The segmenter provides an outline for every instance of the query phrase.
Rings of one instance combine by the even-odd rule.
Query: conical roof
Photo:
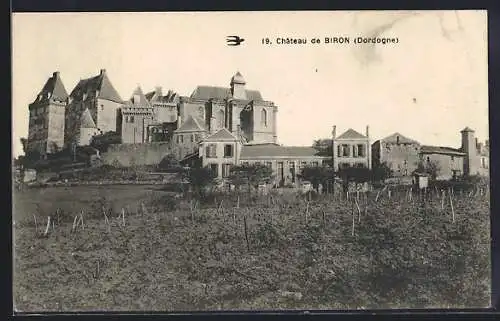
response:
[[[88,108],[86,108],[82,114],[80,118],[81,124],[81,128],[96,128],[96,125],[94,121]]]
[[[235,75],[231,78],[231,84],[235,84],[233,83],[240,84],[246,84],[246,82],[243,77],[239,71],[237,71]]]

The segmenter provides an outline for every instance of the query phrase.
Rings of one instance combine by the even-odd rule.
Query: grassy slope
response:
[[[308,205],[301,199],[283,197],[251,203],[251,208],[242,202],[242,208],[233,211],[235,200],[225,199],[223,205],[226,209],[218,214],[214,205],[196,210],[193,222],[186,204],[176,211],[162,209],[161,196],[141,193],[135,190],[119,194],[110,192],[100,202],[107,207],[114,205],[116,213],[121,206],[129,205],[125,226],[120,226],[115,213],[108,228],[100,211],[85,211],[85,228],[71,234],[72,215],[65,215],[47,238],[36,237],[32,219],[15,227],[14,301],[18,310],[182,310],[315,308],[454,307],[486,307],[489,303],[490,270],[489,205],[486,197],[455,196],[454,205],[456,216],[453,224],[449,203],[442,211],[439,199],[425,204],[395,196],[390,200],[385,197],[375,202],[375,195],[371,195],[367,206],[360,200],[361,216],[354,205],[354,237],[352,233],[353,206],[345,201],[324,199],[313,201]],[[146,214],[133,207],[143,200],[149,209]],[[80,195],[75,201],[90,202],[97,195]],[[245,240],[244,215],[247,219],[250,251]]]

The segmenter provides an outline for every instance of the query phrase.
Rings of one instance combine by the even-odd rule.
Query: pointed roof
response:
[[[76,86],[71,93],[70,96],[75,99],[79,100],[83,100],[84,93],[89,97],[95,97],[111,101],[116,102],[122,103],[123,101],[120,96],[116,90],[113,86],[108,77],[105,69],[101,69],[100,74],[97,76],[85,79],[80,80]]]
[[[95,128],[97,127],[92,117],[89,109],[87,107],[82,114],[80,118],[81,124],[81,128]]]
[[[354,130],[350,128],[342,134],[335,139],[366,139],[367,137]]]
[[[238,141],[238,138],[233,135],[228,129],[224,128],[223,128],[218,131],[204,139],[204,141]]]
[[[465,128],[460,132],[474,132],[474,130],[470,129],[472,128],[467,127]]]
[[[397,132],[393,134],[382,139],[380,140],[387,143],[398,143],[398,142],[402,144],[418,144],[418,142],[409,138],[406,137]],[[398,139],[399,136],[399,141]]]
[[[205,131],[205,127],[202,125],[203,123],[201,120],[196,117],[189,115],[185,122],[174,132],[184,132]]]
[[[64,101],[68,98],[68,94],[64,86],[60,76],[60,73],[57,71],[53,73],[53,76],[48,79],[42,89],[39,93],[35,101],[39,101],[46,100],[50,99],[60,101]]]
[[[126,104],[130,106],[145,107],[150,107],[150,104],[148,100],[144,94],[140,86],[138,85],[130,98],[126,103]]]
[[[231,85],[234,84],[246,84],[246,82],[243,77],[239,71],[237,71],[235,75],[231,78]]]

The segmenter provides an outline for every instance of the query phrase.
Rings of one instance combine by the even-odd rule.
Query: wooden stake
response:
[[[237,199],[236,209],[237,208],[241,207],[240,206],[240,197],[238,194]]]
[[[322,215],[323,225],[325,225],[325,221],[326,221],[325,217],[326,215],[324,207],[322,210]]]
[[[455,213],[453,203],[451,193],[449,196],[451,208],[452,214],[452,221],[454,224],[455,220]]]
[[[122,226],[125,226],[125,211],[122,207]]]
[[[39,233],[38,232],[38,228],[36,216],[37,215],[33,214],[35,227],[35,234]]]
[[[82,230],[84,229],[83,213],[83,209],[80,216],[80,219]]]
[[[49,229],[51,221],[51,217],[49,216],[48,215],[47,221],[46,230],[45,228],[44,236],[47,236]]]
[[[73,224],[72,229],[72,233],[76,228],[77,223],[78,215],[75,215]]]
[[[355,203],[358,210],[358,222],[360,222],[361,218],[361,210],[360,208],[357,200],[355,200]]]
[[[444,210],[444,206],[445,194],[445,190],[442,190],[442,199],[441,206],[442,210]]]
[[[352,219],[352,236],[354,236],[355,227],[355,223],[354,208],[354,204],[353,202],[351,207]]]
[[[244,218],[244,225],[245,237],[247,246],[247,250],[250,251],[250,248],[248,236],[248,231],[246,215],[245,213]]]
[[[309,207],[309,200],[306,204],[305,218],[305,222],[307,225],[308,221]]]

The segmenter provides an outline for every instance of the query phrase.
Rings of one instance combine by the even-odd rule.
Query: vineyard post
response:
[[[308,221],[309,207],[309,201],[307,201],[306,204],[305,219],[305,223],[307,226]]]
[[[38,228],[36,216],[34,213],[33,215],[35,227],[35,234],[38,234]]]
[[[361,210],[358,203],[357,198],[355,201],[357,209],[358,209],[358,222],[360,222],[361,218]]]
[[[46,228],[44,234],[44,236],[47,236],[49,229],[51,221],[51,217],[49,215],[47,218],[47,223]]]
[[[244,218],[244,225],[245,237],[247,246],[247,250],[250,251],[250,248],[248,236],[248,231],[246,215],[245,213]]]
[[[80,215],[80,219],[82,230],[84,230],[84,225],[83,214],[83,210],[82,210]]]
[[[78,215],[75,215],[72,227],[72,231],[71,229],[72,232],[75,231],[77,223]]]
[[[453,203],[452,196],[450,192],[449,197],[450,203],[452,214],[452,221],[454,224],[455,220],[455,213]]]
[[[355,223],[354,208],[354,202],[351,202],[351,206],[352,222],[352,236],[354,236],[355,227]]]
[[[239,208],[240,206],[240,197],[238,193],[237,199],[237,203],[236,208]]]
[[[442,193],[442,198],[441,205],[441,209],[444,210],[444,205],[445,195],[445,191],[443,188]]]

